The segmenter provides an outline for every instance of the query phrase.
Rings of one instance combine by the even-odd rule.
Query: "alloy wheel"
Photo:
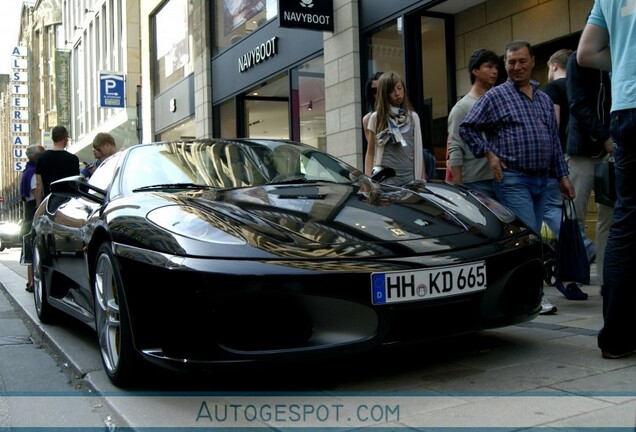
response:
[[[114,270],[112,260],[108,254],[102,253],[99,257],[96,265],[95,286],[95,313],[96,327],[101,353],[105,367],[110,374],[115,373],[119,367],[121,348],[121,332],[120,309],[117,283],[114,274]]]

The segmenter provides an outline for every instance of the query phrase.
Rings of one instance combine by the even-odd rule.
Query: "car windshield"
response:
[[[352,175],[360,175],[356,169],[337,159],[310,146],[287,141],[251,140],[204,140],[192,142],[180,142],[143,145],[130,149],[121,178],[124,191],[128,193],[140,190],[168,190],[189,189],[199,185],[203,187],[229,188],[246,187],[273,184],[318,182],[351,183]]]

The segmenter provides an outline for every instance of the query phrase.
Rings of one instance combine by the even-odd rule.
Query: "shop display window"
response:
[[[403,19],[399,18],[377,29],[369,36],[367,49],[368,55],[368,66],[369,76],[377,72],[396,71],[404,77],[404,51],[403,28]]]
[[[218,53],[230,47],[263,25],[270,20],[276,17],[278,12],[278,0],[219,0],[213,2],[214,7],[215,25],[215,52]]]
[[[187,0],[170,0],[155,14],[154,19],[155,57],[156,63],[154,70],[154,77],[155,93],[159,94],[171,87],[185,77],[194,71],[194,59],[192,35],[194,34]]]

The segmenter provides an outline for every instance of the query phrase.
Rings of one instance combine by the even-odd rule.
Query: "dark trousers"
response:
[[[636,109],[612,112],[611,125],[611,135],[615,145],[614,149],[617,199],[614,209],[612,226],[611,226],[605,251],[603,278],[604,283],[602,291],[604,324],[598,336],[598,345],[600,349],[616,353],[623,353],[636,349],[636,145]]]
[[[21,228],[21,237],[29,233],[31,229],[35,211],[36,211],[36,200],[31,200],[29,201],[25,201],[24,208],[24,215]]]

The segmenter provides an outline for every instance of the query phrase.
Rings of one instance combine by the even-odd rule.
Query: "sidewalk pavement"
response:
[[[214,402],[216,410],[220,398],[227,408],[229,400],[263,404],[262,396],[268,404],[301,399],[323,404],[342,402],[345,412],[350,401],[373,403],[400,404],[399,417],[378,420],[376,426],[419,429],[454,428],[517,430],[538,427],[573,430],[593,430],[604,429],[636,431],[636,355],[618,360],[602,359],[595,338],[602,325],[600,288],[597,284],[582,287],[590,295],[587,301],[568,301],[554,287],[546,286],[545,293],[558,308],[557,314],[539,316],[533,321],[514,326],[481,332],[463,345],[452,342],[437,351],[425,348],[408,352],[408,358],[397,355],[365,356],[352,365],[342,362],[337,369],[287,372],[297,380],[307,379],[306,393],[262,393],[262,388],[238,394],[214,392],[203,396],[206,408]],[[173,411],[166,410],[165,400],[155,408],[166,412],[149,419],[146,411],[157,402],[145,400],[137,405],[129,400],[129,394],[113,387],[103,373],[94,337],[90,331],[74,330],[74,326],[46,326],[39,323],[34,311],[32,296],[25,292],[25,268],[0,256],[0,282],[47,339],[88,382],[98,394],[118,394],[107,401],[133,427],[171,426],[176,427],[282,427],[327,426],[347,430],[368,425],[343,418],[301,423],[279,422],[260,418],[261,423],[240,418],[233,423],[212,422],[198,416],[195,422],[192,411],[200,413],[200,399],[191,402],[192,392],[177,396],[171,392]],[[330,381],[317,391],[313,386],[320,380]],[[591,279],[595,281],[595,265]]]

